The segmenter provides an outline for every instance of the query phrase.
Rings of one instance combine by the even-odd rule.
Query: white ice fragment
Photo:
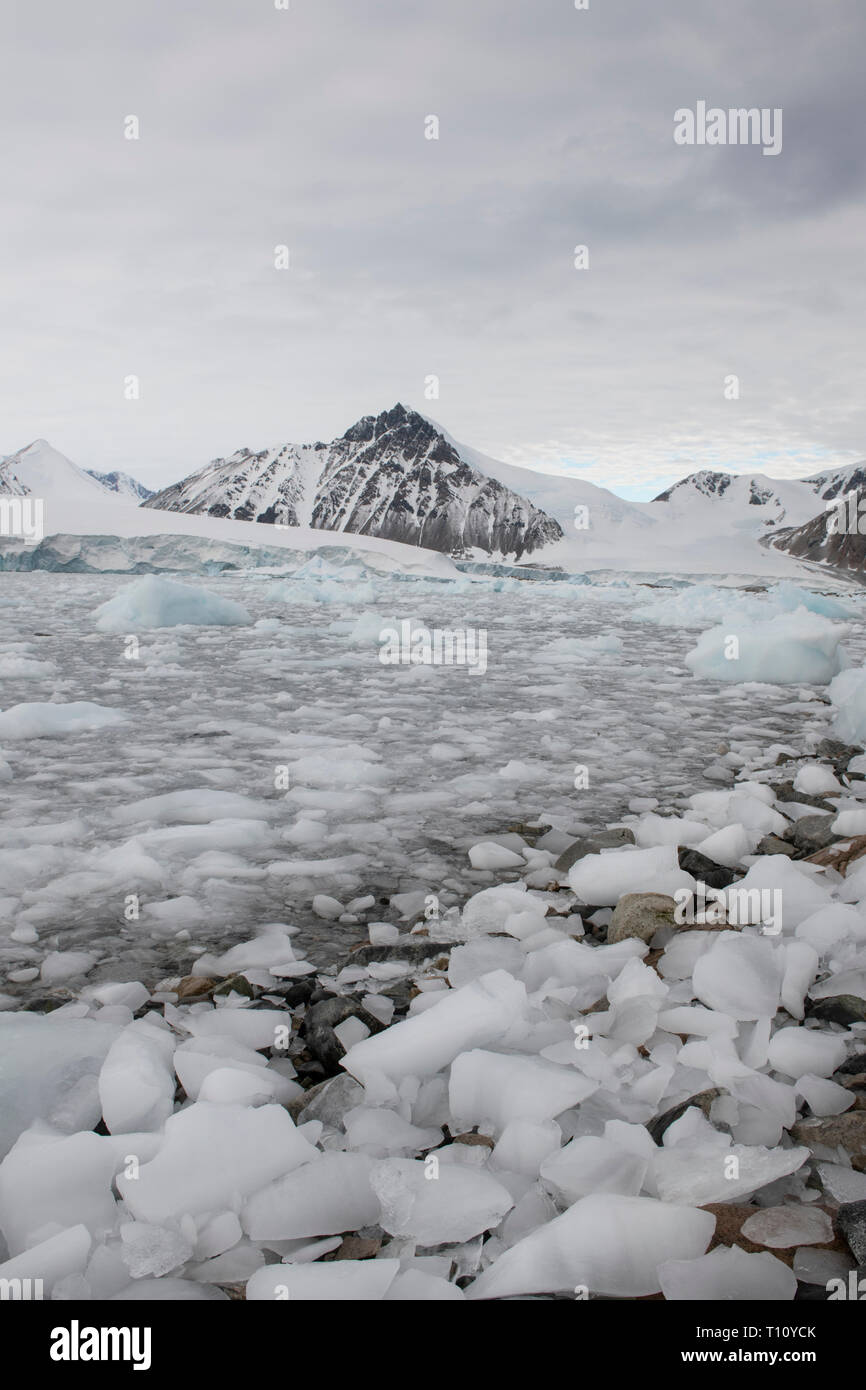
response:
[[[130,1023],[114,1042],[103,1064],[99,1078],[99,1094],[105,1124],[111,1134],[160,1129],[173,1110],[175,1087],[172,1059],[177,1040],[169,1030],[143,1019]]]
[[[117,1186],[135,1219],[160,1224],[173,1217],[234,1208],[241,1201],[291,1169],[322,1157],[297,1131],[287,1112],[276,1104],[253,1108],[239,1105],[198,1102],[176,1113],[166,1122],[164,1143],[155,1157],[141,1166],[136,1177],[118,1176]]]
[[[599,1087],[573,1067],[559,1065],[536,1057],[475,1049],[461,1053],[452,1064],[449,1085],[450,1106],[455,1123],[463,1130],[476,1125],[491,1124],[500,1136],[510,1121],[520,1119],[541,1121],[551,1119],[595,1092]]]
[[[821,1077],[830,1077],[845,1059],[847,1051],[844,1037],[807,1028],[790,1026],[779,1029],[770,1040],[768,1058],[771,1068],[795,1079],[809,1074]]]
[[[717,934],[709,948],[695,963],[693,976],[694,994],[706,1006],[737,1020],[752,1020],[774,1016],[779,1006],[783,971],[783,959],[769,939],[725,931]]]
[[[179,583],[156,575],[147,575],[126,586],[94,611],[95,625],[102,631],[120,633],[185,625],[247,625],[253,622],[246,608],[234,601],[201,588]]]
[[[595,906],[614,906],[623,895],[631,893],[653,892],[672,896],[677,889],[695,889],[695,879],[679,867],[676,845],[668,845],[655,848],[613,850],[597,854],[590,854],[577,861],[568,871],[568,882],[571,889],[582,902]]]
[[[543,1162],[540,1170],[543,1183],[567,1205],[594,1193],[614,1193],[636,1197],[641,1191],[649,1163],[648,1158],[626,1150],[608,1139],[592,1136],[575,1137],[557,1153]]]
[[[363,1084],[370,1073],[381,1073],[395,1081],[408,1076],[430,1076],[449,1064],[461,1051],[501,1038],[524,1012],[526,1003],[525,987],[504,971],[498,970],[487,974],[461,989],[448,991],[423,1013],[409,1018],[358,1043],[341,1060],[341,1065]]]
[[[641,1197],[599,1193],[579,1200],[562,1215],[544,1225],[504,1252],[466,1291],[468,1299],[495,1298],[534,1293],[572,1293],[581,1286],[593,1293],[615,1297],[644,1297],[660,1291],[659,1266],[670,1260],[693,1260],[704,1252],[715,1229],[715,1217],[707,1212]]]
[[[468,853],[472,869],[494,871],[503,869],[524,867],[525,863],[523,856],[515,853],[504,846],[489,841],[479,843],[471,847]]]
[[[782,1206],[764,1208],[746,1220],[741,1228],[741,1234],[754,1243],[773,1249],[786,1249],[813,1244],[828,1244],[834,1240],[833,1225],[828,1215],[819,1208],[790,1203]]]
[[[659,1268],[659,1279],[666,1301],[789,1301],[794,1299],[797,1287],[796,1277],[787,1265],[768,1252],[748,1253],[738,1247],[720,1246],[708,1254],[697,1259],[664,1261]]]
[[[785,1149],[725,1142],[719,1143],[697,1139],[659,1148],[652,1162],[649,1173],[662,1200],[703,1206],[710,1202],[729,1201],[754,1193],[778,1179],[798,1170],[810,1158],[810,1150],[804,1147]]]
[[[265,1266],[252,1275],[246,1285],[246,1300],[251,1301],[265,1301],[286,1300],[292,1303],[299,1301],[326,1303],[333,1301],[374,1301],[383,1299],[400,1271],[400,1261],[395,1259],[343,1260],[324,1263],[282,1264]]]
[[[370,1184],[370,1173],[375,1161],[366,1154],[339,1152],[318,1153],[313,1149],[316,1160],[285,1174],[285,1163],[280,1169],[285,1175],[256,1191],[245,1204],[242,1215],[243,1227],[252,1240],[288,1239],[355,1231],[378,1220],[379,1204]]]
[[[409,1236],[423,1246],[465,1241],[497,1225],[513,1205],[513,1199],[505,1186],[490,1175],[473,1166],[450,1163],[433,1164],[407,1159],[390,1158],[377,1163],[371,1172],[370,1183],[380,1202],[379,1224],[392,1236]]]

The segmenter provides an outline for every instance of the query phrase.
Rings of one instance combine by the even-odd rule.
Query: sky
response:
[[[0,455],[42,436],[84,468],[126,470],[155,488],[239,449],[332,438],[399,400],[439,419],[456,439],[510,463],[577,475],[641,500],[700,466],[793,477],[866,456],[864,250],[866,8],[860,0],[592,0],[580,11],[571,0],[286,0],[114,0],[5,0],[0,17]],[[675,112],[707,106],[782,110],[782,152],[768,157],[758,145],[677,145]],[[575,267],[575,247],[588,247],[588,268]]]

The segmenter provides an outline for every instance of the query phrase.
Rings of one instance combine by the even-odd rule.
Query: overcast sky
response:
[[[42,435],[84,467],[128,470],[152,486],[172,481],[239,447],[329,438],[399,400],[429,413],[467,444],[514,463],[566,471],[641,498],[696,467],[759,468],[783,477],[866,456],[864,128],[864,0],[591,0],[588,13],[569,0],[290,0],[288,13],[265,0],[3,0],[0,38],[1,454]],[[783,152],[768,158],[759,147],[680,147],[673,142],[674,112],[704,99],[710,106],[783,108]],[[140,377],[141,399],[124,399],[124,378]],[[290,247],[290,269],[274,268],[274,246]],[[589,270],[574,269],[575,245],[589,246]],[[723,398],[728,374],[740,377],[740,400]],[[139,117],[140,139],[123,138],[126,116]],[[439,140],[425,139],[426,116],[439,117]],[[424,381],[439,376],[440,398],[425,400]]]

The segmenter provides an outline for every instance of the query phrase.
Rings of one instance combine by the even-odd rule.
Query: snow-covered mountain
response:
[[[476,466],[433,422],[400,404],[377,416],[365,416],[332,443],[286,444],[255,453],[243,448],[228,458],[218,458],[203,469],[150,498],[145,504],[150,509],[205,513],[217,517],[376,536],[446,553],[456,551],[522,558],[563,539],[560,522],[499,477]]]
[[[88,473],[72,462],[43,439],[38,439],[17,452],[0,459],[0,495],[28,495],[45,500],[46,508],[53,504],[98,502],[105,494],[105,489]]]
[[[132,498],[139,502],[145,501],[154,495],[154,490],[146,487],[130,475],[121,471],[116,471],[101,473],[94,470],[87,470],[88,474],[104,487],[107,491],[116,493],[121,496]]]
[[[411,570],[452,553],[471,559],[587,571],[802,575],[801,557],[839,568],[864,570],[857,546],[819,545],[814,535],[770,546],[757,543],[775,535],[788,537],[818,515],[823,523],[825,501],[859,489],[866,497],[866,463],[824,471],[806,478],[779,480],[762,475],[704,471],[690,475],[649,503],[632,503],[580,478],[539,472],[502,463],[456,441],[440,424],[399,404],[376,416],[366,416],[332,443],[286,444],[256,453],[243,448],[140,503],[144,488],[125,473],[87,473],[41,439],[0,461],[0,496],[30,493],[45,500],[44,536],[123,537],[190,535],[246,548],[339,546],[364,544],[388,551],[391,561]],[[0,539],[11,564],[14,541]],[[24,558],[32,568],[40,558],[29,550]]]
[[[734,474],[726,472],[702,470],[688,476],[657,496],[649,505],[658,514],[694,525],[707,521],[741,531],[749,531],[759,536],[780,526],[799,526],[815,515],[821,504],[817,496],[824,475],[818,475],[813,479],[774,479],[762,474]]]
[[[843,494],[855,492],[866,496],[866,461],[862,461],[839,469],[822,471],[802,481],[813,487],[817,495],[825,501],[834,499]]]

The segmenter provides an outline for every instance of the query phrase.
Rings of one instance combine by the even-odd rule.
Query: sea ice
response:
[[[379,1222],[392,1236],[410,1236],[422,1246],[461,1242],[496,1226],[513,1205],[513,1199],[504,1185],[487,1173],[463,1164],[422,1162],[409,1159],[388,1158],[376,1164],[370,1175],[370,1183],[380,1202]]]
[[[720,1301],[793,1301],[797,1288],[797,1279],[787,1265],[768,1252],[748,1253],[737,1247],[720,1246],[701,1258],[665,1261],[659,1268],[659,1280],[666,1300]]]
[[[286,1111],[276,1104],[253,1108],[238,1105],[198,1102],[178,1112],[166,1122],[164,1143],[154,1158],[141,1166],[136,1177],[118,1176],[117,1186],[131,1213],[139,1220],[159,1224],[179,1216],[229,1209],[292,1168],[322,1157],[298,1132]]]
[[[502,970],[496,970],[477,979],[460,989],[447,992],[422,1014],[407,1019],[356,1044],[341,1060],[341,1065],[361,1082],[372,1073],[384,1074],[393,1081],[408,1076],[422,1077],[431,1075],[448,1065],[461,1051],[502,1038],[525,1010],[526,998],[524,986]]]
[[[0,713],[0,736],[5,740],[40,738],[58,738],[97,730],[124,723],[127,717],[122,711],[86,701],[65,703],[26,703],[15,705]]]
[[[679,868],[676,845],[667,845],[653,848],[612,850],[598,854],[590,854],[577,861],[568,872],[568,884],[580,901],[595,906],[615,906],[622,896],[629,893],[650,892],[671,895],[678,889],[695,889],[695,880],[690,874]]]
[[[644,1297],[660,1291],[659,1267],[670,1260],[692,1260],[703,1254],[713,1234],[716,1218],[708,1212],[640,1197],[598,1193],[579,1200],[562,1214],[504,1252],[467,1290],[467,1298],[499,1298],[532,1293],[572,1293],[581,1286],[602,1296],[631,1298]]]
[[[234,626],[251,624],[252,618],[246,609],[235,601],[201,588],[150,575],[137,579],[95,610],[94,616],[97,627],[102,631],[127,634],[147,629],[166,628],[189,624],[203,626]]]
[[[531,1056],[501,1053],[477,1049],[460,1053],[451,1066],[449,1088],[450,1106],[455,1123],[462,1129],[491,1124],[500,1136],[510,1121],[522,1119],[541,1121],[551,1119],[595,1092],[598,1085],[574,1069]]]

